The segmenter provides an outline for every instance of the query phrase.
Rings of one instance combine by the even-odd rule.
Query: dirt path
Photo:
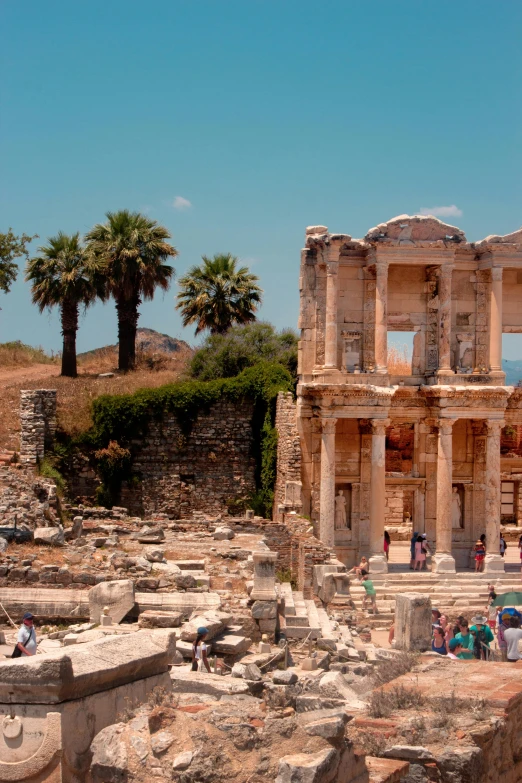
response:
[[[60,374],[60,369],[58,365],[44,364],[36,364],[28,367],[16,368],[0,368],[0,387],[6,388],[11,382],[18,383],[24,380],[32,380],[40,378],[55,377]]]

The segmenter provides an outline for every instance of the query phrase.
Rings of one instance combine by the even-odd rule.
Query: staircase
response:
[[[351,582],[350,592],[358,612],[370,626],[389,626],[393,621],[395,606],[395,597],[397,593],[410,592],[424,594],[430,597],[433,608],[437,608],[452,619],[461,614],[465,615],[468,619],[475,614],[484,612],[488,598],[487,583],[494,583],[497,593],[522,590],[520,573],[506,573],[493,576],[471,572],[452,574],[433,574],[429,572],[408,572],[404,573],[392,573],[371,576],[377,595],[378,615],[362,613],[362,601],[365,591],[358,581]]]
[[[321,625],[317,608],[313,600],[305,600],[302,592],[297,591],[293,591],[290,583],[283,583],[281,586],[281,593],[285,600],[285,605],[286,637],[289,639],[317,639],[321,637]]]

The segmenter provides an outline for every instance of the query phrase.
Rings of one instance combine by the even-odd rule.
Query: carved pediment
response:
[[[366,241],[388,243],[396,245],[413,246],[419,243],[430,243],[442,241],[447,242],[465,242],[466,238],[464,232],[458,228],[445,223],[433,216],[416,215],[412,216],[406,215],[400,215],[369,230],[365,237]]]

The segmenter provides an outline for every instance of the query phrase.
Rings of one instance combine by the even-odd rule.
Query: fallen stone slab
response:
[[[252,641],[250,638],[231,634],[226,634],[214,639],[212,643],[214,652],[221,655],[237,655],[245,652],[250,648]]]
[[[63,546],[65,542],[63,527],[59,526],[60,527],[48,527],[36,528],[34,531],[34,544],[45,544],[51,546]]]
[[[179,627],[181,623],[183,615],[178,612],[167,612],[150,610],[146,610],[140,614],[138,621],[139,628],[170,628]]]
[[[167,672],[175,652],[175,633],[168,630],[146,630],[121,636],[117,635],[84,644],[75,644],[65,650],[0,662],[0,703],[7,704],[12,703],[12,694],[16,693],[17,704],[54,704],[81,698],[131,682]]]
[[[298,722],[304,729],[306,733],[312,736],[319,736],[328,740],[340,738],[344,735],[345,726],[352,717],[343,708],[337,709],[322,709],[299,714]]]
[[[299,695],[296,699],[296,712],[301,713],[323,709],[334,709],[338,708],[343,709],[347,707],[346,703],[343,699],[333,698],[328,698],[323,696],[313,695]]]
[[[249,689],[248,685],[244,680],[230,677],[198,672],[179,670],[172,670],[170,674],[174,693],[190,693],[205,694],[211,696],[219,697],[223,695],[228,695],[249,694]]]
[[[134,607],[135,599],[134,584],[132,580],[127,579],[101,583],[93,587],[89,592],[89,612],[91,622],[99,623],[104,607],[109,607],[109,615],[114,623],[119,623],[129,612]]]
[[[334,748],[326,748],[314,754],[300,753],[283,757],[280,759],[277,777],[275,783],[330,783],[336,779],[340,758],[339,751]]]
[[[383,752],[383,756],[386,758],[394,758],[413,762],[417,761],[426,762],[434,762],[435,758],[430,750],[422,746],[396,745]]]

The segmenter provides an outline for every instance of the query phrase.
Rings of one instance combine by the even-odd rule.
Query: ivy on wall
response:
[[[122,482],[131,478],[135,446],[133,442],[144,437],[152,420],[161,420],[166,413],[175,415],[184,437],[188,437],[200,412],[206,412],[216,403],[223,400],[232,402],[247,399],[253,402],[254,408],[252,420],[253,450],[256,466],[256,493],[250,502],[257,514],[271,515],[276,474],[277,446],[277,432],[274,425],[276,397],[279,391],[293,391],[294,383],[290,373],[279,364],[259,363],[235,377],[210,381],[190,381],[172,384],[154,389],[144,389],[128,395],[103,395],[94,400],[92,405],[93,427],[78,439],[83,444],[94,449],[102,482],[101,496],[107,502],[116,502]],[[125,451],[125,459],[115,460],[114,455],[118,449]]]

